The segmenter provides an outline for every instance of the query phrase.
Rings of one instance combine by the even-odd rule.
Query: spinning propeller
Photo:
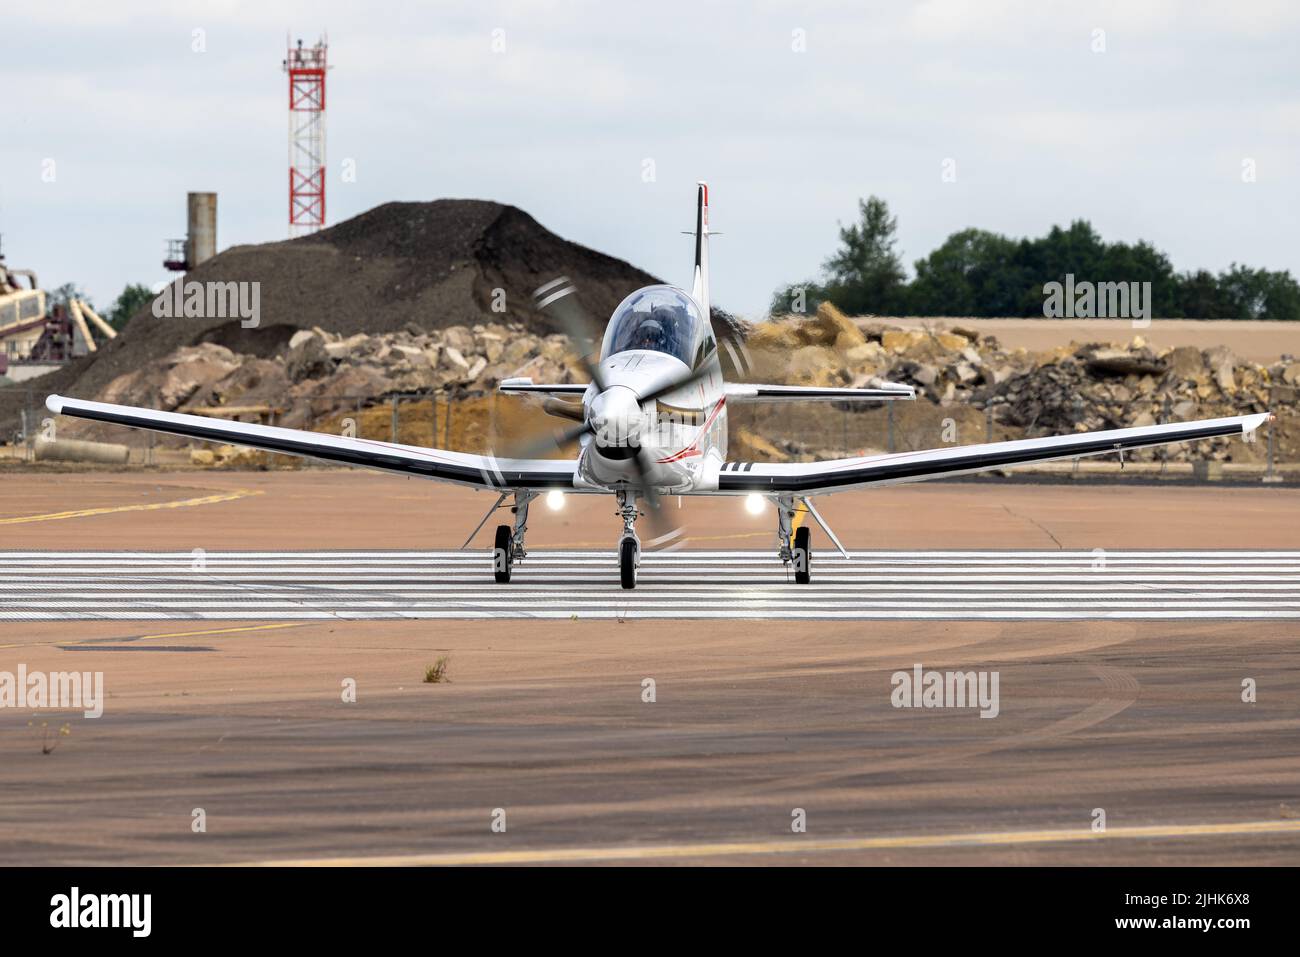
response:
[[[628,460],[637,477],[626,485],[646,504],[644,513],[655,533],[647,545],[661,548],[670,544],[682,534],[682,528],[668,522],[662,506],[661,497],[651,480],[654,464],[653,453],[642,446],[638,435],[621,436],[622,441],[611,442],[593,419],[591,403],[586,407],[580,424],[512,450],[512,456],[530,459],[550,449],[552,442],[562,447],[591,433],[597,444],[604,448],[616,446],[635,450]],[[593,331],[596,327],[579,302],[574,284],[565,276],[540,286],[533,294],[535,307],[549,317],[574,345],[580,366],[600,394],[607,394],[609,387],[598,362],[593,362],[589,355],[598,349]],[[687,371],[646,394],[637,396],[637,404],[643,408],[664,396],[702,380],[708,375],[708,366]]]

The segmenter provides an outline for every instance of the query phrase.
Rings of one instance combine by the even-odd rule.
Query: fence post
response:
[[[399,400],[396,394],[392,398],[391,434],[391,443],[396,444],[398,440],[399,424]]]
[[[894,404],[892,401],[887,401],[887,421],[888,425],[887,446],[887,451],[892,453],[895,448]]]
[[[1275,438],[1276,412],[1274,418],[1269,421],[1268,426],[1267,469],[1262,479],[1264,483],[1271,484],[1280,483],[1283,479],[1275,473]],[[1274,407],[1274,391],[1271,385],[1268,394],[1268,407],[1271,411]]]
[[[24,411],[23,431],[24,443],[26,448],[28,461],[34,462],[36,458],[35,453],[35,436],[33,427],[39,420],[35,412],[33,390],[30,384],[27,389],[26,407]]]
[[[451,400],[450,386],[445,403],[446,407],[444,427],[444,433],[443,448],[450,449],[450,439],[453,404]]]

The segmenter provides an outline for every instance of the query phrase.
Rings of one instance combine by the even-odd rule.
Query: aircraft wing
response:
[[[1272,417],[1268,413],[967,446],[803,463],[725,462],[718,475],[719,493],[774,493],[821,494],[877,485],[909,483],[1047,461],[1112,453],[1158,445],[1235,435],[1249,436]]]
[[[859,388],[771,385],[727,383],[725,387],[728,401],[780,401],[803,400],[864,401],[892,400],[896,399],[911,400],[916,398],[914,387],[904,384],[885,382],[874,388]]]
[[[51,412],[120,425],[331,462],[427,478],[467,486],[496,489],[565,489],[573,492],[577,460],[514,459],[425,448],[276,427],[68,398],[51,394],[45,403]]]
[[[589,387],[587,383],[568,384],[535,384],[529,376],[503,379],[499,385],[499,391],[508,394],[534,394],[560,396],[583,396]]]

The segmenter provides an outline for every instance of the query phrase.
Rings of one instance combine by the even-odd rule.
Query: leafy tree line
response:
[[[1300,286],[1288,271],[1269,271],[1235,264],[1216,275],[1206,270],[1176,272],[1169,258],[1149,243],[1105,243],[1087,220],[1076,220],[1066,229],[1054,225],[1044,237],[1016,239],[973,227],[954,233],[937,249],[914,263],[915,276],[909,281],[895,246],[896,220],[883,200],[874,196],[859,202],[860,222],[839,228],[840,248],[824,262],[821,279],[783,286],[774,293],[770,311],[775,314],[815,310],[819,302],[828,300],[848,314],[1009,317],[1044,317],[1045,283],[1064,282],[1068,273],[1078,282],[1150,282],[1150,315],[1166,318],[1300,320]]]

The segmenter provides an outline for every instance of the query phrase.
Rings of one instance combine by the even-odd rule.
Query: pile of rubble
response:
[[[793,384],[866,386],[885,380],[916,385],[919,397],[941,406],[968,406],[989,412],[994,422],[1021,430],[1029,437],[1270,411],[1282,413],[1293,424],[1300,385],[1300,362],[1288,356],[1266,367],[1238,358],[1227,348],[1180,347],[1156,352],[1138,335],[1125,344],[1074,343],[1044,352],[1005,351],[996,339],[958,326],[906,329],[868,320],[853,321],[827,303],[815,315],[786,317],[752,326],[747,341],[754,378]],[[1224,439],[1196,446],[1172,446],[1163,453],[1170,461],[1207,458],[1230,461],[1241,445]],[[1288,429],[1279,456],[1292,461],[1300,454],[1300,439]]]
[[[1267,367],[1238,359],[1227,348],[1154,350],[1139,336],[1124,344],[1072,344],[1047,351],[1003,350],[996,338],[958,326],[905,329],[874,320],[852,320],[825,304],[814,315],[789,317],[739,327],[744,337],[739,379],[789,384],[866,386],[890,380],[915,385],[922,402],[971,418],[987,415],[1001,437],[1059,434],[1273,410],[1282,416],[1277,457],[1282,461],[1300,460],[1296,410],[1300,363],[1288,357]],[[267,357],[241,354],[212,341],[178,348],[165,357],[114,378],[97,397],[103,401],[232,417],[263,414],[288,427],[311,428],[337,415],[402,394],[490,393],[504,377],[529,376],[540,383],[582,381],[566,337],[540,334],[518,323],[487,323],[430,330],[411,324],[396,332],[339,334],[318,327],[296,331],[278,354]],[[1157,453],[1171,460],[1259,458],[1226,439],[1190,446],[1175,446]],[[768,458],[807,457],[827,450],[774,446],[766,452]],[[73,435],[98,439],[106,426],[77,422]]]
[[[162,359],[114,378],[97,398],[103,401],[185,412],[220,413],[222,409],[272,410],[277,424],[304,429],[334,413],[394,395],[451,390],[455,392],[484,392],[494,389],[502,378],[531,375],[536,381],[574,382],[575,370],[567,339],[559,335],[539,336],[516,324],[482,324],[431,331],[412,325],[396,333],[339,335],[319,328],[296,331],[281,354],[270,358],[242,355],[214,342],[181,347]],[[95,426],[88,422],[76,430],[96,434]]]

